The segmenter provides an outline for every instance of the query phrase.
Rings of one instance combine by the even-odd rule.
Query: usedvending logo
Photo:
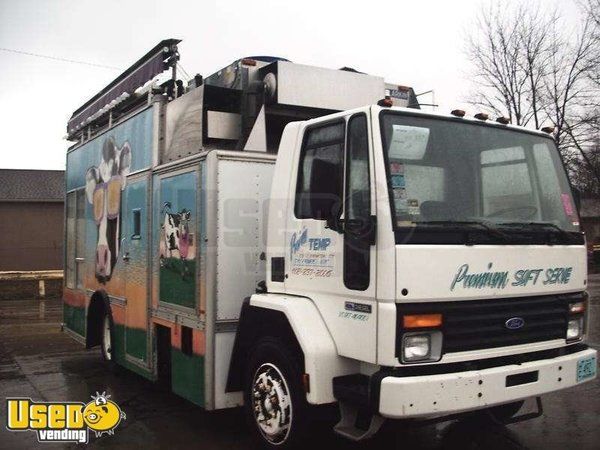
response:
[[[110,395],[97,393],[91,396],[92,400],[86,404],[82,402],[37,402],[27,398],[7,398],[7,430],[12,431],[35,431],[39,442],[61,442],[88,443],[90,430],[94,432],[97,438],[104,434],[113,435],[115,430],[122,420],[126,419],[125,414],[115,402],[109,399]]]

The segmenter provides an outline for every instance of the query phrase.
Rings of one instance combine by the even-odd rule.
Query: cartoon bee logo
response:
[[[113,436],[115,429],[122,420],[126,419],[126,415],[114,401],[108,399],[111,397],[104,392],[100,394],[96,391],[96,396],[92,395],[92,401],[86,404],[83,411],[83,418],[89,429],[95,432],[96,437],[99,437],[106,433]]]

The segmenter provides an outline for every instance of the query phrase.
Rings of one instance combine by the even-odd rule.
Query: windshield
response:
[[[555,145],[551,139],[529,133],[457,120],[412,116],[385,111],[381,115],[383,147],[385,152],[392,209],[396,228],[427,228],[429,232],[437,227],[485,225],[485,229],[501,230],[505,233],[520,229],[538,229],[573,232],[579,231],[578,217],[567,178]]]

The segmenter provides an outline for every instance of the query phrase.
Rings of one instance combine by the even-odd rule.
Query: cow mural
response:
[[[184,279],[189,275],[190,271],[187,262],[188,259],[193,259],[193,253],[189,251],[192,244],[192,239],[190,233],[190,227],[191,213],[188,209],[184,208],[180,211],[175,213],[171,211],[172,206],[170,202],[164,202],[161,212],[164,216],[162,227],[162,250],[160,256],[160,263],[161,267],[176,269],[176,265],[170,263],[174,258],[180,261],[179,267],[181,277]]]
[[[95,275],[98,281],[105,283],[111,279],[118,257],[121,234],[121,196],[126,184],[126,178],[129,172],[131,164],[131,149],[128,141],[119,147],[112,136],[103,141],[101,160],[98,166],[91,166],[86,173],[86,185],[85,189],[87,200],[93,207],[93,215],[98,231],[95,261]]]

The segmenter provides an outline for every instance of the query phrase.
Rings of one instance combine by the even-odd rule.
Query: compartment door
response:
[[[142,178],[129,180],[125,190],[124,206],[122,220],[123,233],[122,235],[123,259],[125,271],[126,326],[124,334],[126,358],[131,362],[144,366],[148,366],[148,347],[149,338],[148,331],[149,271],[151,266],[149,261],[148,192],[148,176]]]

